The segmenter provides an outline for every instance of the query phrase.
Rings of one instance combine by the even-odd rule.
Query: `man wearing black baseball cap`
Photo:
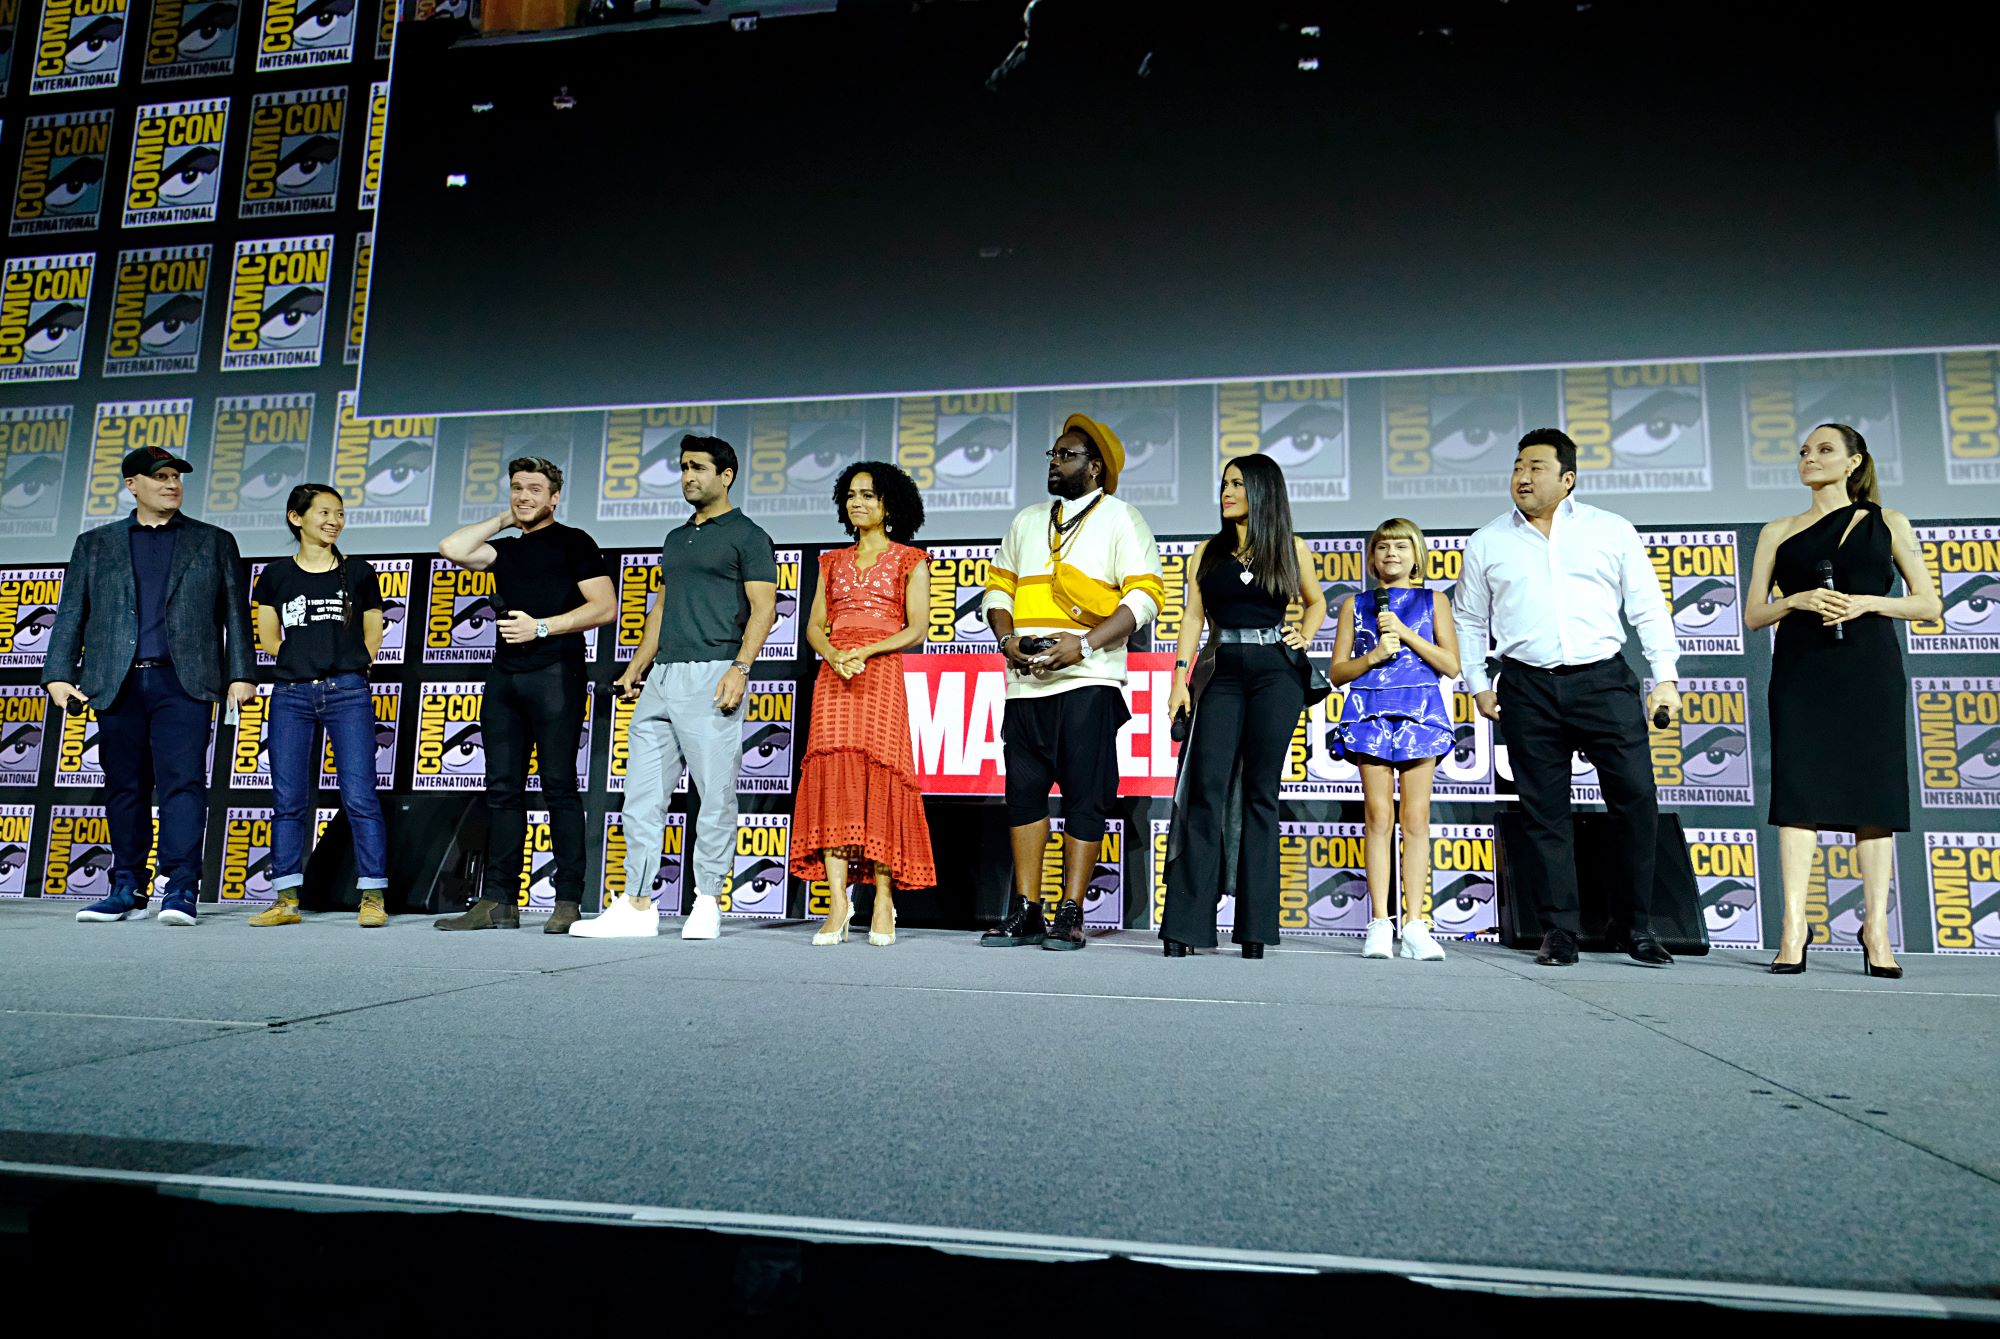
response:
[[[191,465],[159,445],[133,449],[123,460],[124,483],[136,506],[128,519],[83,532],[74,544],[45,658],[43,683],[58,708],[95,711],[113,858],[111,891],[77,913],[79,922],[112,922],[146,917],[154,873],[145,863],[153,838],[151,805],[159,803],[158,868],[168,883],[159,919],[167,925],[194,925],[201,872],[207,797],[207,754],[213,705],[225,693],[237,707],[254,697],[254,649],[242,562],[233,534],[182,514],[183,480]]]

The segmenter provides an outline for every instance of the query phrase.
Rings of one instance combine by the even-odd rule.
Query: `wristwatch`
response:
[[[753,666],[739,660],[740,661],[732,661],[731,668],[739,671],[748,676]]]
[[[536,624],[535,635],[537,639],[544,639],[548,637],[550,633],[549,623],[545,620],[538,620]]]
[[[1011,632],[999,638],[997,644],[999,650],[1004,654],[1007,650],[1009,643],[1017,639],[1020,634]]]

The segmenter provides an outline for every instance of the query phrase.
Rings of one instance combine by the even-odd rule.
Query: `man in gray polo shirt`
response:
[[[569,934],[582,937],[640,937],[658,935],[658,917],[651,894],[659,864],[665,815],[684,762],[699,803],[691,883],[696,895],[681,932],[684,939],[715,939],[720,933],[719,895],[731,881],[738,810],[736,787],[741,757],[740,707],[752,667],[775,620],[777,571],[769,534],[730,504],[729,492],[739,466],[734,449],[719,438],[689,435],[681,444],[682,490],[695,515],[665,537],[660,560],[661,593],[649,611],[641,643],[614,687],[624,700],[637,700],[629,728],[627,780],[624,803],[625,896],[613,899],[597,917],[571,925]],[[645,677],[656,657],[660,671]]]

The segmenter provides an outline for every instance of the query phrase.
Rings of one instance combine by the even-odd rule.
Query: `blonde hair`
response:
[[[1407,539],[1413,545],[1413,584],[1421,585],[1425,584],[1428,553],[1424,533],[1416,523],[1406,518],[1396,517],[1380,523],[1369,536],[1364,553],[1364,566],[1366,573],[1380,583],[1382,579],[1374,566],[1374,555],[1377,544],[1384,539]]]

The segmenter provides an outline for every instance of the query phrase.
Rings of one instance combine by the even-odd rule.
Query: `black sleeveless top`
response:
[[[1235,629],[1270,628],[1283,622],[1290,599],[1272,596],[1235,557],[1226,554],[1216,558],[1198,582],[1205,614],[1214,627]]]

